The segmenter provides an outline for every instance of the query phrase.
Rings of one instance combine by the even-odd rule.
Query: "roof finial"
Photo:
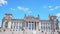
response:
[[[26,18],[26,13],[25,16]]]
[[[50,17],[50,14],[49,15]]]
[[[39,18],[39,13],[38,16]]]

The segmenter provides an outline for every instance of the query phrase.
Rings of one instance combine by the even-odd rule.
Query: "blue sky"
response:
[[[47,20],[48,18],[49,13],[51,15],[56,15],[59,20],[60,20],[60,0],[0,0],[0,25],[1,27],[2,20],[4,16],[5,13],[10,13],[14,16],[12,17],[18,19],[23,19],[24,18],[24,14],[31,15],[35,17],[37,17],[38,13],[40,15],[40,19],[43,20]],[[60,24],[60,23],[59,22],[59,24]]]

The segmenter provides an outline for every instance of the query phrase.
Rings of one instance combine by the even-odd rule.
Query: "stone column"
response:
[[[14,23],[13,21],[12,27],[14,30]]]
[[[18,28],[19,30],[19,24],[17,24]]]
[[[7,27],[8,25],[9,30],[11,27],[11,21],[9,21]]]
[[[27,23],[25,21],[25,29],[27,29]]]
[[[14,30],[15,28],[16,22],[15,24],[14,22]]]
[[[31,31],[32,29],[32,22],[30,23],[31,25]]]
[[[5,28],[5,22],[3,22],[2,27],[3,28]]]
[[[40,29],[39,28],[39,24],[40,23],[36,22],[36,30]]]
[[[27,29],[29,30],[29,25],[28,25]],[[29,22],[27,23],[29,24]]]
[[[34,23],[34,31],[35,29],[35,21]]]
[[[18,23],[18,30],[19,28],[19,21]]]
[[[26,29],[28,29],[28,21],[26,24]]]

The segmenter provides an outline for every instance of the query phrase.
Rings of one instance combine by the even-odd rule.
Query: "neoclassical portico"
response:
[[[31,30],[35,30],[36,28],[36,22],[30,22],[30,21],[26,23],[26,25],[27,29]]]
[[[39,15],[35,18],[34,17],[30,15],[31,16],[26,16],[26,14],[24,18],[25,22],[25,28],[29,30],[37,30],[39,29],[39,25],[40,20]],[[38,29],[37,29],[37,28],[38,28]]]
[[[39,22],[34,22],[28,21],[30,22],[26,22],[26,29],[31,30],[38,30],[39,28]]]

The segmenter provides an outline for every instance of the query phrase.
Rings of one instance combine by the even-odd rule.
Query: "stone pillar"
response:
[[[5,28],[5,22],[3,22],[2,27],[3,28]]]
[[[27,29],[29,30],[29,25],[28,25]],[[29,24],[29,22],[27,23]]]
[[[26,27],[27,23],[25,21],[25,29],[27,29],[27,25]]]
[[[36,22],[36,30],[40,29],[39,28],[39,24],[40,23]]]
[[[15,27],[16,22],[15,24],[14,22],[14,27]],[[15,29],[16,28],[14,28],[14,29]]]
[[[17,23],[18,28],[19,30],[19,26],[18,25],[20,24]]]
[[[14,28],[14,21],[13,23],[13,30]]]
[[[8,25],[9,30],[11,27],[11,21],[9,21],[7,27]]]
[[[34,23],[34,31],[35,29],[35,21]]]
[[[31,31],[32,29],[32,22],[30,23],[31,25]]]
[[[41,22],[39,22],[39,28],[41,31]]]
[[[19,21],[18,23],[18,30],[19,28]]]
[[[25,26],[27,27],[24,28],[28,29],[28,23],[27,21]]]

